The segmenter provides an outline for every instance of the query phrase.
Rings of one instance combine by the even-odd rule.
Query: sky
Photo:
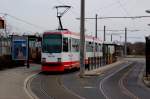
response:
[[[71,6],[71,8],[62,18],[62,20],[63,26],[71,31],[80,33],[80,21],[75,18],[80,18],[80,0],[0,0],[0,13],[8,13],[8,15],[4,17],[7,21],[7,23],[9,31],[19,33],[33,33],[37,32],[42,33],[47,30],[54,30],[58,28],[58,20],[56,16],[56,11],[55,6],[63,5],[67,5]],[[121,17],[140,16],[150,16],[150,14],[145,12],[145,10],[150,9],[150,0],[85,0],[85,17],[95,17],[95,14],[98,14],[98,17]],[[113,35],[113,41],[124,41],[124,31],[118,31],[120,32],[112,31],[107,31],[108,30],[124,30],[126,26],[127,30],[128,28],[127,34],[128,32],[128,41],[132,42],[141,41],[145,41],[144,37],[149,35],[150,30],[150,26],[147,25],[150,24],[150,18],[143,18],[141,19],[99,19],[98,22],[98,37],[102,39],[103,41],[103,29],[104,25],[106,26],[107,39],[109,42],[110,40],[110,34],[117,33],[121,35]],[[95,35],[95,20],[86,20],[85,22],[85,26],[86,34],[89,35]],[[22,20],[26,22],[24,22],[14,19],[17,18]],[[130,30],[140,30],[135,32],[131,32]],[[27,23],[31,23],[35,25],[33,25],[25,24]],[[0,14],[1,17],[4,14]],[[13,17],[10,16],[15,16]]]

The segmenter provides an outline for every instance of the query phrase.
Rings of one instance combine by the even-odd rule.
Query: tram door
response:
[[[69,39],[65,37],[63,39],[63,52],[66,54],[65,57],[63,57],[65,60],[66,61],[72,62],[72,58],[71,47],[71,39]],[[67,56],[66,57],[66,55],[67,55]]]
[[[69,42],[69,52],[68,50],[69,54],[69,60],[71,63],[71,65],[73,60],[72,57],[73,57],[72,50],[72,39],[70,37]]]

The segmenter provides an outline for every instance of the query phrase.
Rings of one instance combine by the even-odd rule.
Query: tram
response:
[[[69,70],[75,68],[80,68],[80,52],[79,54],[80,48],[80,35],[76,33],[72,32],[68,30],[55,30],[53,31],[47,31],[43,33],[42,42],[42,52],[41,56],[42,70],[44,72],[52,72]],[[91,59],[97,59],[98,57],[102,57],[103,53],[102,52],[102,42],[100,39],[92,37],[93,36],[85,36],[85,65],[88,66],[91,61]]]

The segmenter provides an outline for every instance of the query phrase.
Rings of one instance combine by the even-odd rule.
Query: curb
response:
[[[26,93],[29,97],[31,99],[39,99],[32,91],[30,87],[30,84],[34,77],[35,76],[38,74],[39,74],[39,72],[34,74],[33,74],[27,77],[24,81],[24,89]]]
[[[110,69],[123,63],[124,62],[126,61],[122,60],[121,61],[117,61],[117,62],[111,64],[105,65],[96,69],[90,71],[86,71],[84,75],[85,76],[98,76],[102,74],[106,71]]]
[[[143,74],[143,81],[144,85],[147,85],[145,86],[150,87],[150,81],[146,80],[146,78]]]

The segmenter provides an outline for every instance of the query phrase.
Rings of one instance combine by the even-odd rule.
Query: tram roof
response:
[[[104,41],[103,44],[105,44],[109,45],[110,44],[111,45],[116,43],[112,42]]]
[[[67,30],[49,30],[44,32],[44,34],[64,34],[68,35],[69,34],[80,37],[80,33],[73,32],[66,29]],[[96,38],[91,35],[85,35],[85,38],[87,39],[91,39],[101,42],[103,41],[99,38]]]

